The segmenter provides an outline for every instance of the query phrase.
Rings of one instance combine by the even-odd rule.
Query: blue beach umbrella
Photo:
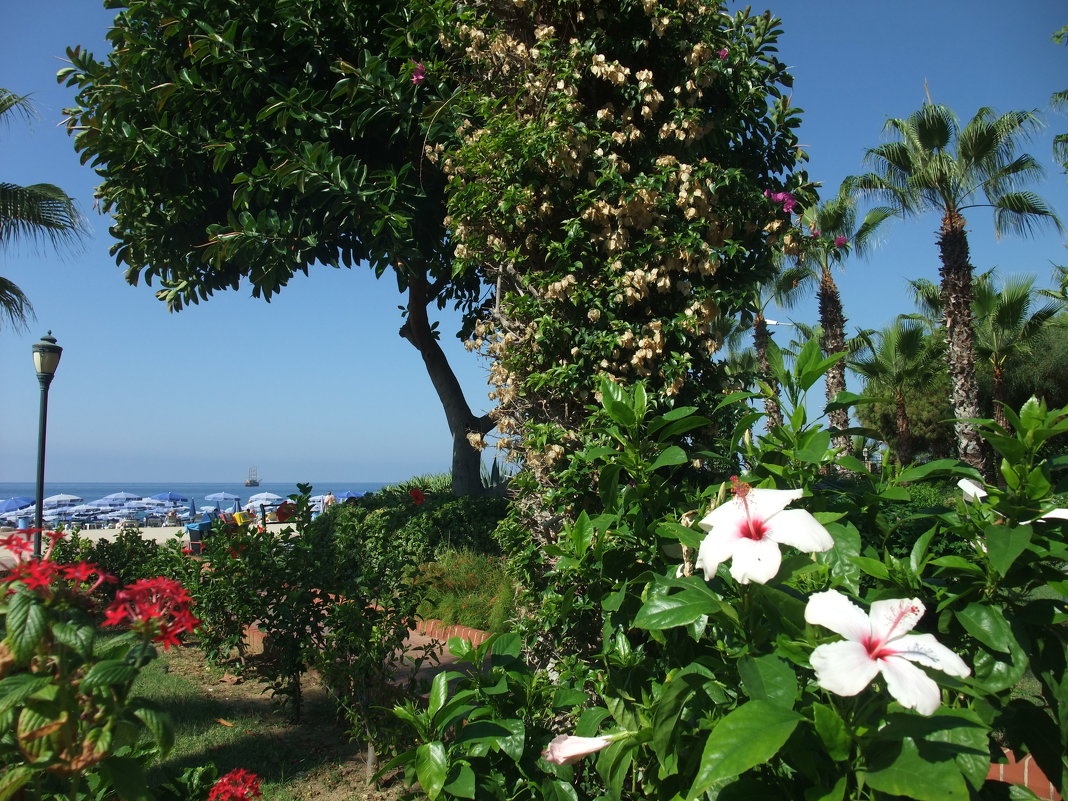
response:
[[[0,513],[4,513],[21,509],[32,505],[36,502],[33,499],[22,496],[17,496],[0,502]]]
[[[114,506],[121,506],[129,501],[136,500],[140,500],[142,496],[127,492],[122,491],[107,495],[98,500],[105,501]]]
[[[175,504],[179,502],[185,503],[190,499],[177,493],[172,492],[168,492],[158,493],[149,497],[153,498],[152,499],[169,502]]]
[[[344,491],[346,492],[339,493],[336,497],[339,499],[343,499],[358,498],[362,497],[367,493],[358,491]]]

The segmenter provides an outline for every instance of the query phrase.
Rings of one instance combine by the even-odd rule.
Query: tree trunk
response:
[[[779,403],[779,385],[777,380],[772,376],[767,354],[769,339],[768,326],[763,314],[758,312],[754,320],[754,343],[760,376],[766,383],[771,391],[765,396],[766,430],[770,431],[775,428],[783,425],[781,407]]]
[[[472,413],[459,382],[438,342],[427,315],[427,305],[435,296],[428,286],[425,273],[409,275],[407,318],[399,333],[418,350],[443,408],[453,441],[451,470],[453,494],[458,496],[483,494],[483,487],[481,477],[481,455],[468,440],[468,434],[473,432],[484,435],[494,428],[488,415],[476,416]]]
[[[951,383],[951,398],[956,419],[954,426],[957,439],[959,458],[985,475],[987,463],[981,438],[975,426],[964,420],[980,417],[978,385],[976,380],[974,334],[972,326],[972,274],[964,217],[954,209],[943,216],[938,243],[942,263],[940,269],[947,347],[947,358]]]
[[[904,394],[900,391],[895,394],[895,425],[897,436],[897,459],[899,464],[905,465],[912,461],[912,439]]]
[[[818,293],[819,315],[823,334],[820,346],[826,356],[846,351],[845,336],[846,320],[838,289],[829,270],[824,268],[822,272]],[[826,396],[829,404],[841,392],[846,390],[845,360],[841,360],[830,368],[825,378]],[[849,412],[845,409],[837,409],[829,413],[828,418],[831,426],[841,431],[849,428]],[[852,454],[852,441],[849,435],[843,434],[834,436],[832,441],[835,449],[844,454]]]
[[[1002,364],[998,363],[994,363],[992,367],[993,379],[992,393],[993,407],[993,418],[995,422],[1008,432],[1012,430],[1005,413],[1005,407],[1006,399],[1004,369]]]

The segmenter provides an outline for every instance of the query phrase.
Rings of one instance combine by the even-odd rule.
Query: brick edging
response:
[[[416,621],[414,630],[433,638],[446,640],[452,637],[458,637],[468,640],[476,646],[481,644],[491,637],[491,633],[470,627],[445,623],[437,619],[420,619]]]
[[[1017,760],[1016,756],[1011,750],[1003,748],[1002,750],[1007,760],[1005,763],[992,763],[987,776],[987,780],[1004,782],[1013,785],[1023,785],[1037,796],[1045,801],[1061,801],[1061,796],[1036,763],[1031,754],[1024,755],[1021,759]]]

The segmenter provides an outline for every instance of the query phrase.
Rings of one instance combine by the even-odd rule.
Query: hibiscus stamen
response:
[[[767,532],[767,527],[761,518],[753,516],[747,499],[752,488],[748,483],[743,482],[736,476],[730,477],[733,495],[742,505],[745,515],[745,520],[740,523],[740,533],[743,538],[758,541],[763,540]]]

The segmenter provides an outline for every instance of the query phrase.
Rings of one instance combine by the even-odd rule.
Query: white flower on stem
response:
[[[582,737],[570,735],[557,735],[542,752],[542,756],[547,762],[557,765],[566,765],[571,764],[590,754],[600,751],[610,745],[613,739],[605,736],[591,737]]]
[[[785,510],[788,504],[802,497],[802,490],[754,489],[732,476],[734,498],[712,510],[699,524],[708,533],[701,543],[695,567],[702,570],[707,578],[713,575],[721,562],[731,559],[730,574],[739,583],[765,583],[775,576],[781,564],[780,544],[789,545],[806,552],[828,551],[834,544],[829,532],[806,510]]]
[[[809,658],[820,687],[841,696],[855,696],[881,673],[891,695],[904,707],[928,716],[940,707],[941,700],[939,685],[915,664],[939,670],[953,676],[966,677],[971,671],[959,656],[941,644],[930,634],[908,635],[923,615],[926,607],[917,599],[894,599],[873,602],[869,615],[842,594],[833,589],[810,596],[804,617],[808,623],[824,626],[847,639],[843,641],[819,645]]]

